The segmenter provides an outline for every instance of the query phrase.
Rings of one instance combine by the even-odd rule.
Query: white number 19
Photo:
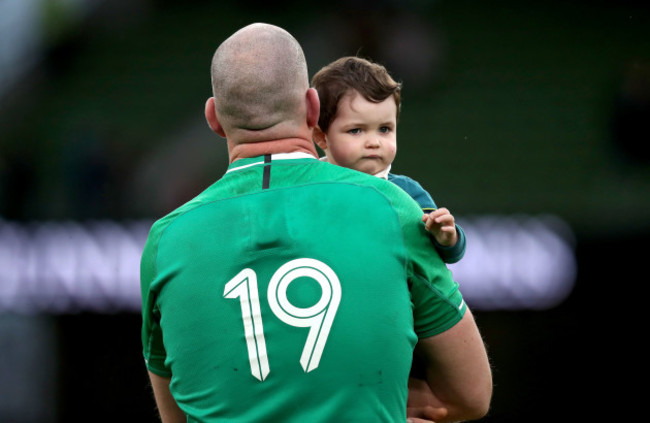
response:
[[[338,277],[330,267],[318,260],[307,258],[301,258],[286,263],[275,272],[270,281],[267,294],[269,305],[273,313],[286,324],[296,327],[310,327],[300,361],[304,372],[310,372],[318,367],[331,327],[341,299],[341,287]],[[252,375],[262,382],[270,371],[263,328],[257,284],[257,274],[251,269],[244,269],[225,285],[224,298],[239,298]],[[302,277],[311,278],[320,285],[322,293],[317,303],[310,307],[301,308],[291,304],[287,297],[288,286],[296,279]]]

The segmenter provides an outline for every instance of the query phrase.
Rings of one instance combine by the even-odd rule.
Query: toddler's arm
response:
[[[448,209],[442,207],[422,216],[422,220],[425,224],[425,228],[431,234],[434,245],[444,262],[449,263],[456,263],[464,256],[466,244],[465,236],[461,227],[455,223],[455,219]]]

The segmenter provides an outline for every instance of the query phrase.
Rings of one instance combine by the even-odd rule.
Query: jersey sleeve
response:
[[[165,364],[166,352],[162,340],[162,333],[160,325],[160,316],[156,301],[155,283],[156,271],[156,258],[159,240],[161,235],[161,230],[159,224],[154,224],[145,244],[141,261],[141,286],[142,308],[142,328],[141,333],[144,357],[147,369],[160,376],[167,377],[171,377],[171,372]]]
[[[443,332],[452,327],[461,320],[467,308],[458,285],[454,280],[451,272],[447,267],[435,249],[431,248],[431,242],[428,234],[421,219],[421,211],[411,198],[400,200],[400,215],[407,257],[407,271],[412,300],[415,331],[420,338],[432,336]]]

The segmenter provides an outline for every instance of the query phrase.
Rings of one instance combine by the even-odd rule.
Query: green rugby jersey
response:
[[[143,310],[142,343],[148,370],[171,379],[170,391],[190,422],[325,422],[342,421],[404,422],[406,410],[407,384],[415,340],[442,332],[459,321],[467,308],[449,271],[431,247],[421,219],[421,207],[398,187],[384,180],[323,162],[299,152],[240,160],[231,164],[226,174],[204,192],[153,225],[142,256],[141,275]]]

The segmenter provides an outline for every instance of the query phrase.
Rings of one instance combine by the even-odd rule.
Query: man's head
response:
[[[396,120],[399,116],[401,101],[401,85],[392,78],[384,66],[374,63],[362,58],[350,56],[341,58],[324,67],[312,77],[312,85],[318,92],[320,100],[320,114],[318,125],[323,132],[327,132],[332,122],[336,117],[341,99],[345,96],[351,94],[356,91],[369,102],[379,103],[392,96],[397,107]]]
[[[212,129],[232,142],[240,143],[266,141],[274,137],[283,138],[295,136],[303,133],[314,113],[311,109],[314,97],[318,103],[315,90],[310,90],[306,61],[301,47],[295,38],[282,28],[264,23],[255,23],[238,30],[219,46],[212,59],[211,73],[213,96],[206,105],[206,117]],[[318,115],[318,105],[316,105],[316,119]]]

